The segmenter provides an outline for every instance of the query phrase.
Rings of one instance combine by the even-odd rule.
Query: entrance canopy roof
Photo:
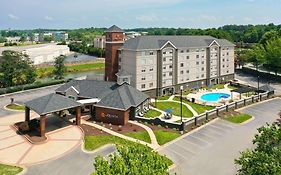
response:
[[[73,108],[81,106],[81,103],[79,103],[74,100],[58,94],[53,93],[48,95],[34,99],[25,103],[25,106],[33,110],[40,115],[44,115],[49,114],[55,112],[61,111],[67,109]]]

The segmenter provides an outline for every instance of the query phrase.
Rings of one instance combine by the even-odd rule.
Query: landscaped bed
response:
[[[147,143],[151,143],[151,141],[149,135],[145,129],[137,125],[130,123],[127,124],[122,126],[120,125],[113,125],[105,123],[99,122],[94,122],[97,124],[113,131],[130,137],[147,142]],[[81,125],[82,129],[83,129],[86,136],[97,136],[95,135],[102,136],[106,136],[110,135],[101,130],[95,128],[91,126],[85,125]]]
[[[22,105],[17,104],[13,103],[14,104],[9,104],[5,107],[12,110],[16,110],[21,111],[25,110],[25,107]]]
[[[13,166],[8,165],[0,164],[0,174],[3,175],[15,175],[21,172],[23,169],[19,167]]]
[[[214,107],[205,105],[201,105],[199,104],[193,103],[184,98],[183,99],[183,103],[185,103],[189,105],[199,114],[201,114],[205,112],[206,111],[214,109]],[[180,101],[180,97],[176,97],[172,100],[179,101]]]
[[[226,120],[231,122],[234,123],[238,123],[236,124],[242,123],[252,118],[252,116],[248,114],[236,114],[238,115],[226,116],[225,118]]]
[[[173,110],[172,114],[178,116],[182,115],[181,114],[180,108],[181,110],[181,104],[176,102],[164,101],[166,102],[156,102],[156,105],[154,101],[153,106],[154,106],[163,111],[168,110],[166,109],[171,109]],[[183,117],[189,118],[194,116],[193,115],[191,111],[184,105],[182,105],[182,109]]]

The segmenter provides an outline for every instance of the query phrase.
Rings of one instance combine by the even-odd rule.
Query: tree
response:
[[[164,175],[169,173],[167,171],[171,161],[164,156],[159,155],[159,153],[153,151],[146,146],[141,145],[134,143],[128,143],[125,145],[118,145],[117,148],[118,153],[116,153],[110,156],[108,161],[103,158],[99,156],[99,157],[95,158],[94,167],[95,165],[95,171],[93,175],[137,175]]]
[[[253,143],[257,147],[253,150],[247,150],[241,153],[241,157],[235,160],[235,164],[240,165],[240,169],[238,171],[238,175],[281,175],[281,146],[280,148],[281,142],[281,129],[280,124],[275,124],[265,126],[258,129],[258,134],[254,137]]]
[[[32,83],[35,81],[36,75],[35,67],[34,67],[33,63],[28,56],[19,52],[7,50],[2,52],[2,61],[0,65],[0,73],[1,71],[0,78],[0,83],[2,87],[7,87]]]
[[[65,71],[66,73],[66,68],[64,64],[66,57],[67,56],[62,55],[58,57],[55,60],[55,66],[54,64],[55,69],[54,69],[53,73],[55,77],[55,79],[63,79],[64,77]]]
[[[257,45],[259,46],[256,46],[252,49],[251,49],[246,52],[247,62],[251,62],[256,68],[258,71],[258,67],[266,62],[265,57],[265,50],[263,46],[261,45]]]
[[[273,40],[266,43],[265,48],[266,52],[265,53],[265,59],[267,60],[267,64],[270,69],[274,71],[277,76],[278,71],[281,71],[281,38],[278,38],[280,39]]]
[[[264,46],[265,46],[267,42],[278,38],[279,36],[278,37],[278,32],[276,31],[268,31],[270,32],[266,32],[262,37],[259,43],[263,45]]]

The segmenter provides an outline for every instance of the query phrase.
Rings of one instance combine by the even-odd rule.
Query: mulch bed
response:
[[[32,130],[25,132],[20,132],[19,127],[20,124],[24,122],[17,122],[19,123],[15,123],[14,125],[17,131],[17,134],[22,135],[28,139],[28,141],[32,141],[31,142],[36,144],[37,143],[41,143],[47,140],[47,137],[42,137],[40,136],[40,132],[37,130]]]
[[[90,121],[88,120],[90,122],[94,122],[94,123],[99,125],[116,132],[122,134],[128,133],[131,132],[145,131],[145,129],[137,125],[129,123],[125,125],[114,125],[106,123]],[[83,130],[86,136],[95,135],[95,136],[104,135],[111,135],[107,133],[98,129],[88,125],[82,124],[81,127]]]

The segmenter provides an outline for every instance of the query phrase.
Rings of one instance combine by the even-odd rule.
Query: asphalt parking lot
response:
[[[254,116],[255,119],[244,125],[233,124],[221,119],[216,120],[193,133],[182,138],[173,143],[169,144],[160,150],[160,153],[165,154],[174,161],[177,166],[171,171],[174,173],[188,175],[208,175],[212,174],[219,175],[235,175],[238,168],[234,163],[234,159],[239,157],[239,152],[249,148],[253,148],[252,140],[257,132],[256,129],[268,123],[274,122],[278,117],[278,113],[281,109],[281,99],[278,98],[271,101],[261,103],[242,109],[241,112],[248,113]]]

